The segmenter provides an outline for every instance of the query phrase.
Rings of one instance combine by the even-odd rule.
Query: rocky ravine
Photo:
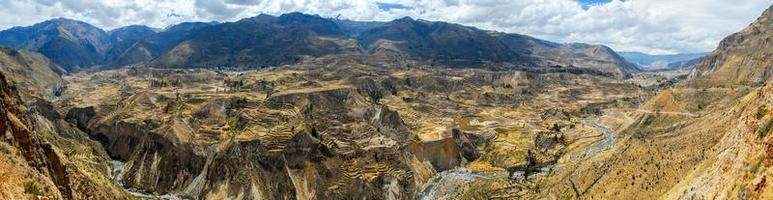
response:
[[[118,177],[124,186],[158,194],[174,193],[186,198],[207,198],[243,197],[250,199],[337,199],[355,196],[389,199],[401,199],[412,198],[419,185],[434,171],[433,166],[421,161],[435,155],[422,154],[423,148],[417,141],[418,137],[407,129],[397,113],[385,106],[376,104],[363,89],[344,87],[279,92],[259,101],[248,96],[219,97],[201,100],[191,97],[172,98],[151,92],[131,93],[115,107],[109,104],[70,109],[66,118],[88,132],[90,136],[103,144],[110,155],[119,160],[127,161],[124,172]],[[460,160],[456,142],[451,141],[446,151],[447,159]],[[448,164],[436,164],[434,167],[443,167]],[[362,187],[347,187],[355,184]]]

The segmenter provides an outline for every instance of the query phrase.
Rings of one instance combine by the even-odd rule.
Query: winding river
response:
[[[417,198],[421,200],[432,200],[437,199],[447,193],[458,192],[464,185],[476,180],[496,178],[497,177],[508,177],[507,173],[503,172],[492,175],[485,175],[470,171],[470,170],[463,167],[458,168],[441,172],[434,176],[429,182],[424,184],[422,189]],[[611,129],[602,124],[599,118],[594,117],[592,118],[583,118],[580,122],[585,125],[593,128],[602,133],[604,138],[596,145],[592,146],[583,153],[583,157],[589,157],[610,147],[616,141],[616,133]],[[548,166],[540,169],[538,172],[528,177],[537,177],[547,175],[550,170],[557,170],[556,166]],[[523,178],[523,172],[515,172],[512,178]]]
[[[135,197],[146,199],[152,199],[175,200],[182,200],[183,198],[170,194],[161,195],[157,195],[141,191],[133,188],[129,188],[125,187],[119,177],[123,172],[126,163],[116,160],[112,160],[112,180],[122,189],[126,192]]]
[[[582,125],[583,124],[591,127],[602,133],[604,137],[599,143],[593,146],[584,153],[586,158],[606,149],[614,143],[616,139],[616,133],[611,129],[602,124],[599,118],[585,118],[581,120]]]
[[[467,183],[477,180],[484,179],[488,179],[500,176],[507,176],[506,173],[497,174],[493,175],[486,175],[478,174],[467,169],[462,167],[450,170],[444,171],[439,173],[431,179],[428,183],[424,184],[423,189],[419,194],[417,199],[424,200],[430,200],[437,199],[439,195],[449,191],[455,191]]]

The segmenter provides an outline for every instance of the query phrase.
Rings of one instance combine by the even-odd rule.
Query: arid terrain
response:
[[[295,187],[295,197],[342,198],[350,195],[383,197],[382,185],[386,183],[397,198],[413,198],[437,172],[468,166],[473,172],[500,173],[533,170],[535,166],[552,166],[565,153],[589,146],[605,137],[591,126],[584,125],[582,119],[600,115],[605,108],[631,108],[640,102],[645,92],[633,85],[611,77],[564,73],[542,73],[506,70],[437,68],[418,62],[405,62],[413,67],[393,66],[400,61],[381,61],[377,58],[357,56],[331,56],[309,60],[295,65],[268,69],[234,72],[162,69],[135,67],[91,73],[79,73],[63,77],[68,84],[57,107],[69,109],[68,115],[102,143],[111,156],[128,162],[119,178],[125,186],[160,193],[174,191],[193,192],[185,195],[208,197],[255,196],[286,193],[280,190]],[[266,179],[286,186],[272,188]],[[204,184],[195,182],[198,176],[206,177]],[[352,184],[367,186],[355,189],[346,186]],[[245,171],[244,165],[254,167]],[[246,156],[254,159],[237,159]]]
[[[5,135],[0,143],[0,199],[773,199],[773,188],[766,178],[773,175],[773,84],[773,22],[773,6],[747,28],[724,39],[716,50],[689,67],[644,72],[603,45],[557,44],[522,35],[493,33],[467,26],[405,18],[382,24],[349,24],[295,12],[277,17],[263,15],[223,24],[183,23],[158,33],[134,26],[107,34],[97,28],[62,19],[36,25],[28,29],[56,26],[81,44],[89,42],[100,48],[83,50],[73,42],[57,48],[89,52],[78,54],[42,50],[51,46],[37,44],[49,38],[48,34],[19,44],[41,48],[34,51],[0,47],[0,130]],[[242,33],[252,37],[235,38]]]

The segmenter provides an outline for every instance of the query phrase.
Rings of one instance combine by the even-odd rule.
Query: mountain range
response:
[[[317,57],[336,54],[399,55],[455,66],[482,66],[488,63],[507,63],[523,67],[559,66],[592,69],[622,78],[631,72],[639,71],[638,67],[622,58],[607,46],[580,44],[559,44],[523,35],[488,31],[452,23],[417,20],[407,17],[388,22],[362,22],[324,18],[300,13],[290,13],[279,16],[261,15],[232,22],[220,23],[191,22],[174,25],[162,30],[136,25],[105,31],[84,22],[60,18],[43,22],[27,27],[16,27],[0,32],[0,45],[4,45],[39,52],[69,72],[106,66],[113,67],[141,63],[162,67],[187,68],[219,68],[250,69],[296,63],[307,57]]]

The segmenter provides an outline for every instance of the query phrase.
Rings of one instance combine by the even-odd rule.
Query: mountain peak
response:
[[[307,22],[311,21],[324,20],[329,20],[317,15],[307,14],[299,12],[293,12],[289,13],[283,14],[277,18],[281,21],[307,21]]]
[[[67,18],[59,17],[60,18],[56,18],[41,22],[37,24],[33,25],[33,27],[37,27],[53,25],[58,26],[80,26],[98,29],[100,29],[86,22],[81,21]]]
[[[205,23],[207,22],[184,22],[177,24],[171,25],[164,29],[162,32],[168,32],[183,31],[187,31],[204,27],[211,25],[216,24],[215,22]]]
[[[392,20],[397,22],[404,21],[417,21],[412,18],[408,16],[403,17],[398,19]]]
[[[120,27],[109,31],[107,32],[111,33],[123,31],[132,30],[149,30],[155,32],[156,32],[156,29],[143,25],[129,25],[127,26]]]

